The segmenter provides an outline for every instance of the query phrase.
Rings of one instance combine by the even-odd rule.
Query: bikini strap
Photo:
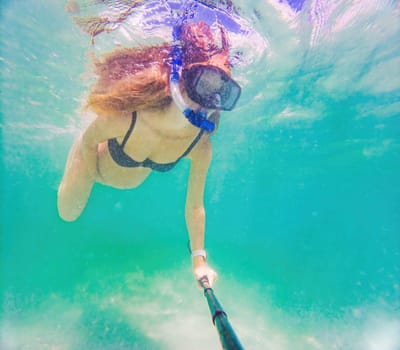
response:
[[[205,131],[206,130],[202,129],[201,130],[193,141],[187,149],[179,158],[177,161],[178,161],[183,158],[187,156],[192,150],[196,145],[200,139],[203,135]]]
[[[135,111],[133,112],[132,113],[132,117],[130,126],[127,132],[124,137],[124,138],[121,144],[121,148],[123,149],[131,134],[135,126],[136,121],[137,117],[137,112]]]

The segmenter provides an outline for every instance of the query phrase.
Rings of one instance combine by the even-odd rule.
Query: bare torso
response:
[[[138,111],[135,127],[125,145],[124,149],[125,153],[136,161],[140,162],[148,158],[157,163],[170,163],[176,161],[188,148],[199,133],[199,129],[191,125],[177,108],[173,102],[169,107],[164,110],[152,110]],[[152,171],[150,168],[140,167],[129,168],[118,165],[111,157],[108,147],[108,141],[104,141],[98,145],[98,158],[97,162],[98,170],[98,176],[97,181],[114,187],[123,188],[131,188],[140,185]],[[118,117],[112,117],[120,119],[113,125],[116,125],[115,136],[119,144],[121,144],[128,130],[133,117],[127,113]],[[202,139],[207,138],[207,136],[203,136]]]

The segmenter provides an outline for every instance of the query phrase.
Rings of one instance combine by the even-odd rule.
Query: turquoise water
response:
[[[293,12],[286,4],[273,0],[239,4],[266,41],[265,53],[250,66],[238,68],[236,75],[245,86],[238,110],[223,115],[218,133],[213,137],[214,157],[208,179],[206,195],[207,223],[207,246],[210,264],[220,273],[215,289],[245,349],[304,350],[312,349],[395,350],[400,349],[400,157],[400,9],[396,1],[364,1],[306,2],[300,12]],[[0,349],[28,349],[97,350],[128,349],[219,349],[219,343],[203,296],[193,281],[186,245],[187,237],[184,220],[185,189],[189,163],[183,162],[168,174],[153,174],[141,188],[126,192],[96,185],[84,215],[74,223],[61,222],[56,212],[56,193],[69,148],[87,120],[79,116],[82,97],[87,85],[85,78],[89,41],[64,14],[62,0],[1,1],[1,124],[2,128],[1,211],[1,289],[2,301]]]

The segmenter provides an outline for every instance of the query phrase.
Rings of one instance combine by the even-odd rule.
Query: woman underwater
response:
[[[219,119],[219,110],[232,110],[240,94],[240,86],[230,78],[229,45],[225,32],[221,27],[214,32],[208,24],[201,22],[182,25],[173,32],[178,45],[165,44],[149,47],[117,49],[95,61],[95,71],[97,78],[87,98],[86,107],[96,114],[96,118],[75,142],[70,152],[61,184],[58,191],[58,208],[61,218],[67,221],[77,220],[85,207],[95,182],[122,189],[134,188],[140,186],[153,170],[164,172],[171,170],[180,159],[187,158],[191,160],[186,199],[185,212],[186,223],[189,235],[193,269],[196,279],[207,276],[211,284],[216,280],[216,272],[207,265],[204,247],[205,225],[205,213],[203,198],[206,177],[212,155],[210,137]]]

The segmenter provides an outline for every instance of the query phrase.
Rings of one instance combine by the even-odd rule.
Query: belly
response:
[[[137,167],[131,168],[119,166],[112,158],[108,149],[107,142],[98,145],[98,175],[97,182],[113,187],[124,189],[137,187],[148,177],[151,172],[151,169],[142,167]]]

